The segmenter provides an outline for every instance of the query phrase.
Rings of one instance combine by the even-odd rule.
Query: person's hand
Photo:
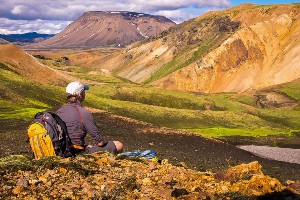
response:
[[[102,147],[105,143],[102,139],[97,145],[100,147]]]

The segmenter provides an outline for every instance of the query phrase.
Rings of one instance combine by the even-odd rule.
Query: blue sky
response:
[[[85,12],[90,11],[129,11],[138,12],[156,15],[162,15],[178,23],[182,22],[201,15],[209,11],[226,9],[243,3],[266,4],[284,4],[295,3],[298,1],[286,0],[247,0],[192,0],[0,0],[0,34],[11,34],[33,32],[33,31],[41,33],[55,34],[63,30],[66,26],[79,17]]]

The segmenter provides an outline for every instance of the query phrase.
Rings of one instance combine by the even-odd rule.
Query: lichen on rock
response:
[[[144,160],[143,162],[127,159],[117,159],[112,155],[104,153],[96,153],[89,155],[81,155],[74,158],[64,158],[54,157],[37,160],[31,160],[22,156],[16,156],[0,159],[1,176],[0,183],[0,199],[40,199],[44,198],[53,199],[158,199],[186,198],[188,199],[207,198],[217,198],[256,197],[280,192],[287,189],[276,179],[264,175],[261,170],[261,165],[257,162],[243,164],[230,168],[226,171],[218,173],[206,172],[200,172],[180,166],[175,166],[164,160],[160,163],[149,160]],[[288,186],[292,194],[297,194],[299,188],[297,184],[293,182]]]

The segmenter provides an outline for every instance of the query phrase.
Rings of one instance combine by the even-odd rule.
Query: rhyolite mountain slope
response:
[[[244,4],[227,10],[211,12],[170,28],[169,30],[163,32],[157,38],[139,45],[135,44],[125,50],[102,63],[100,67],[113,70],[117,75],[137,83],[149,83],[157,87],[174,90],[201,92],[238,92],[250,89],[257,89],[291,81],[300,77],[300,4],[278,5],[261,6],[252,4]]]
[[[123,11],[121,12],[112,12],[92,11],[85,13],[80,17],[69,25],[62,31],[53,37],[38,44],[29,46],[28,48],[84,48],[118,46],[124,46],[156,35],[176,24],[174,22],[162,16],[156,16],[147,14]]]
[[[6,68],[23,77],[27,79],[35,82],[39,84],[44,84],[46,83],[56,85],[61,85],[65,83],[64,78],[59,75],[52,70],[48,67],[42,64],[35,58],[29,54],[22,50],[12,44],[8,44],[4,45],[0,45],[0,68]],[[14,80],[9,80],[12,81]]]

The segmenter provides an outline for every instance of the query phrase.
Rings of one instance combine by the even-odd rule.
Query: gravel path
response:
[[[275,147],[264,146],[248,145],[240,145],[242,146],[237,146],[238,148],[251,152],[256,155],[261,157],[279,161],[287,162],[291,163],[295,163],[300,164],[300,149],[283,148]]]

